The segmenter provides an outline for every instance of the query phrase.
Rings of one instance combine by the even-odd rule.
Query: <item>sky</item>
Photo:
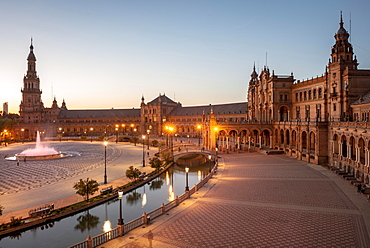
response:
[[[54,96],[60,106],[64,98],[68,109],[102,109],[139,108],[142,95],[148,103],[160,94],[164,94],[184,106],[204,105],[247,101],[246,95],[254,63],[259,73],[265,64],[278,75],[289,75],[293,72],[295,79],[301,80],[322,75],[330,57],[330,50],[334,43],[334,35],[339,27],[340,11],[343,11],[344,26],[351,35],[351,41],[361,69],[370,69],[370,0],[322,0],[318,1],[294,0],[277,1],[227,0],[83,0],[32,0],[0,0],[0,27],[1,31],[0,46],[1,51],[0,62],[0,103],[8,102],[10,113],[18,113],[24,76],[27,69],[27,57],[32,36],[37,69],[44,106],[51,107]]]

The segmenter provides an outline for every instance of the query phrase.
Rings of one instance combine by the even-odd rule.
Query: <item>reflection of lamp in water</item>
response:
[[[202,174],[201,170],[198,170],[198,181],[200,182],[202,179]]]
[[[122,210],[122,201],[123,193],[124,192],[120,191],[119,190],[118,195],[120,203],[120,209],[119,214],[120,212],[120,218],[118,220],[118,225],[123,225]]]
[[[108,232],[112,230],[111,225],[111,224],[110,220],[107,220],[104,222],[103,229],[104,232]]]
[[[144,191],[142,199],[142,207],[144,207],[147,203],[147,197],[145,191],[145,184],[144,187]]]
[[[168,171],[166,171],[166,185],[169,185],[170,183],[170,179]]]
[[[173,187],[172,185],[169,185],[169,196],[168,201],[173,201],[175,198]]]
[[[186,184],[185,191],[189,191],[188,181],[188,177],[189,167],[185,167],[186,177]]]

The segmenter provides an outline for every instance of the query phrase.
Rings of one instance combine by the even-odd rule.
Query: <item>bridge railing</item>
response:
[[[188,198],[197,191],[212,178],[213,175],[217,173],[217,169],[218,165],[217,160],[210,173],[202,179],[199,183],[194,185],[189,191],[185,192],[181,195],[175,197],[175,200],[171,201],[166,204],[162,203],[162,206],[148,213],[148,214],[144,212],[142,216],[109,231],[91,238],[89,234],[87,240],[81,242],[71,246],[68,248],[93,248],[101,245],[113,239],[124,235],[130,231],[145,224],[147,224],[152,220],[164,214],[175,207]]]

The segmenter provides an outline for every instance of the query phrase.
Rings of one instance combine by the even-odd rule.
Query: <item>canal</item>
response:
[[[0,248],[26,247],[37,248],[64,248],[87,239],[88,234],[92,237],[115,228],[119,217],[119,200],[117,198],[110,201],[90,209],[88,211],[82,212],[55,222],[40,226],[18,234],[6,237],[0,240]],[[186,175],[184,166],[175,165],[168,169],[165,173],[141,187],[123,196],[122,205],[123,205],[122,212],[125,223],[130,221],[139,217],[145,212],[149,212],[160,207],[162,203],[166,203],[175,199],[175,197],[184,193],[186,184]],[[189,186],[190,188],[208,174],[210,168],[209,164],[189,168]]]

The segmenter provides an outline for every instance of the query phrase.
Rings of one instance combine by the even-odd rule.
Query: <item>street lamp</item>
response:
[[[189,191],[188,181],[188,177],[189,167],[185,167],[186,177],[186,185],[185,190],[186,192]]]
[[[123,192],[121,191],[118,192],[118,196],[120,203],[120,207],[119,211],[120,209],[119,214],[120,212],[119,216],[120,216],[118,220],[118,225],[122,225],[124,224],[122,216],[122,202]]]
[[[200,142],[201,132],[201,128],[202,126],[201,125],[197,125],[197,129],[199,130],[198,139],[198,146],[200,146]]]
[[[148,142],[147,149],[150,150],[149,139],[150,131],[148,128],[147,132],[148,136]]]
[[[22,134],[21,132],[22,136],[22,143],[24,143],[24,130],[26,129],[22,128],[21,130]]]
[[[144,135],[142,135],[143,147],[142,146],[143,150],[143,161],[142,162],[144,168],[145,166],[145,149],[144,151],[145,145],[145,140],[146,136]]]
[[[107,177],[106,164],[106,160],[107,154],[106,156],[107,152],[106,153],[108,142],[106,141],[104,141],[105,153],[104,152],[105,156],[105,163],[104,178],[104,184],[107,184]]]
[[[91,127],[90,130],[91,141],[92,143],[92,137],[93,127]]]
[[[119,125],[117,124],[115,125],[116,137],[116,143],[118,143],[118,135]]]

